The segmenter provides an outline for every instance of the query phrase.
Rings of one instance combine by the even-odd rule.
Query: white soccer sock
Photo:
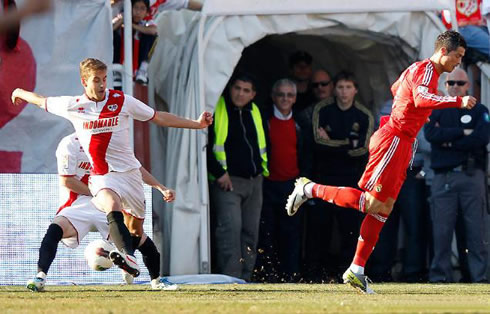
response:
[[[47,276],[46,273],[45,273],[41,271],[36,275],[36,278],[41,278],[45,280]]]
[[[356,274],[364,275],[364,267],[354,264],[351,264],[349,268],[350,268],[350,270]]]
[[[305,195],[307,198],[311,198],[313,197],[312,195],[312,191],[314,184],[313,182],[311,182],[307,183],[304,187],[304,191]]]

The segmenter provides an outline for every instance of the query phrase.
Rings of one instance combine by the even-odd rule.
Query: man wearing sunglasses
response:
[[[470,110],[455,108],[443,110],[435,110],[430,117],[430,121],[424,128],[426,138],[431,144],[431,166],[434,170],[435,174],[432,185],[431,209],[434,253],[429,272],[429,282],[454,282],[451,261],[451,252],[452,234],[456,228],[461,267],[468,277],[463,280],[471,282],[486,282],[487,254],[484,242],[485,226],[485,204],[486,194],[485,172],[487,164],[487,151],[486,146],[489,141],[490,127],[488,110],[483,104],[478,104]],[[464,70],[458,68],[448,75],[445,84],[446,90],[450,96],[466,96],[470,87],[468,76]]]
[[[313,74],[310,86],[314,97],[311,104],[303,110],[297,114],[298,119],[298,123],[302,125],[305,128],[311,128],[311,121],[313,110],[314,105],[321,101],[333,96],[333,87],[334,85],[330,75],[326,70],[320,69],[321,70],[316,70]]]

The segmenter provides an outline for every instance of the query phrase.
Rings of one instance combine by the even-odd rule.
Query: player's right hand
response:
[[[476,98],[472,96],[464,96],[462,99],[462,104],[461,108],[468,109],[472,109],[476,104]]]
[[[23,103],[23,99],[20,96],[23,91],[21,88],[17,88],[12,92],[11,99],[12,103],[17,106],[22,104]]]

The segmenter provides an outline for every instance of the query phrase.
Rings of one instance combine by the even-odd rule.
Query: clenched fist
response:
[[[461,108],[468,109],[472,109],[476,104],[476,98],[475,98],[472,96],[464,96],[462,99],[462,104]]]

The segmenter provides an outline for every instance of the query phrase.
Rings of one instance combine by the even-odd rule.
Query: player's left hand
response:
[[[171,189],[167,189],[162,191],[163,197],[163,199],[167,202],[173,202],[175,199],[175,191]]]
[[[200,124],[201,128],[205,128],[212,124],[213,120],[213,116],[210,112],[204,111],[199,117],[197,121]]]

